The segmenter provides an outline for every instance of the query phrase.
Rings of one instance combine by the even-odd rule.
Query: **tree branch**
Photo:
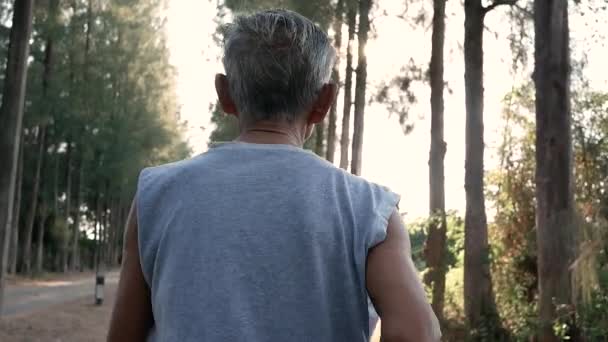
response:
[[[516,4],[517,2],[517,0],[495,0],[494,2],[486,7],[483,8],[483,10],[484,14],[485,14],[491,11],[497,7],[503,5],[507,5],[512,6]]]

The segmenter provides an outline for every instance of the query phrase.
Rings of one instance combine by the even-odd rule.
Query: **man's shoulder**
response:
[[[174,162],[147,167],[142,170],[140,174],[140,181],[148,179],[154,179],[154,182],[162,182],[163,180],[178,179],[186,175],[198,165],[205,154],[200,154],[200,155],[190,158]]]
[[[381,192],[388,193],[393,193],[389,187],[371,180],[362,176],[353,174],[346,170],[336,166],[324,159],[319,158],[318,166],[322,168],[333,174],[344,181],[353,191],[358,192],[370,192],[377,193]]]

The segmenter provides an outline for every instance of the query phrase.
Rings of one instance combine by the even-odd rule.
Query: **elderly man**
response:
[[[385,188],[349,174],[301,148],[318,123],[322,122],[335,99],[336,86],[329,81],[336,55],[327,36],[309,20],[293,12],[274,10],[237,18],[223,30],[225,75],[218,75],[215,82],[220,103],[225,112],[238,118],[241,133],[236,141],[216,145],[207,152],[190,160],[147,169],[141,173],[136,196],[127,226],[123,268],[108,341],[249,341],[278,341],[349,342],[368,341],[369,333],[368,295],[380,315],[383,341],[439,341],[437,321],[428,303],[411,259],[409,238],[397,210],[399,197]]]

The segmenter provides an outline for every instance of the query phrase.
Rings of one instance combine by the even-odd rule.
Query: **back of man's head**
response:
[[[241,121],[247,124],[266,120],[292,122],[300,115],[306,113],[314,103],[323,85],[329,81],[336,57],[336,53],[325,33],[311,21],[297,13],[285,10],[268,10],[249,15],[237,16],[233,23],[223,26],[224,42],[224,53],[223,62],[229,83],[230,93],[239,113]]]

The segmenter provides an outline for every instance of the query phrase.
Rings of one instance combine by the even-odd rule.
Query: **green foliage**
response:
[[[552,326],[554,334],[562,341],[570,341],[575,339],[575,333],[574,329],[575,325],[576,313],[573,307],[569,305],[561,305],[555,304],[556,312],[556,318]]]
[[[591,209],[598,206],[608,209],[608,201],[605,195],[607,190],[603,183],[606,179],[606,171],[608,167],[608,141],[606,137],[608,132],[608,93],[584,91],[576,93],[573,99],[573,142],[575,153],[575,181],[578,189],[582,189],[577,194],[580,201],[590,204],[592,206],[584,208],[583,215],[586,219],[593,214]],[[604,211],[601,216],[608,217],[608,211]]]
[[[446,264],[446,288],[444,296],[445,305],[444,306],[444,332],[447,341],[463,341],[466,334],[464,323],[464,302],[462,294],[463,290],[464,268],[464,220],[455,212],[448,212],[446,216],[447,226],[447,239],[446,243],[447,247]],[[437,219],[437,217],[430,217],[411,222],[407,225],[412,247],[412,254],[414,262],[418,270],[424,275],[427,271],[424,254],[428,231],[431,221]],[[427,294],[430,300],[431,296],[430,293],[431,289],[427,288]]]
[[[403,130],[404,134],[409,134],[414,129],[414,125],[410,117],[410,109],[419,102],[415,92],[420,90],[419,87],[428,81],[429,73],[424,71],[413,59],[409,59],[408,64],[401,68],[401,73],[390,80],[381,82],[376,93],[373,98],[373,101],[383,105],[391,115],[397,115]]]
[[[533,119],[534,102],[532,84],[526,84],[506,96],[505,101],[503,142],[498,151],[502,168],[490,172],[488,176],[487,198],[494,204],[496,211],[494,221],[490,228],[490,238],[493,243],[492,273],[497,305],[503,324],[514,336],[516,340],[525,341],[535,334],[537,285],[535,217],[535,175],[534,126]]]
[[[61,219],[55,216],[51,221],[49,229],[49,235],[47,240],[54,243],[57,247],[64,241],[68,239],[70,234],[66,221]]]
[[[188,158],[190,149],[184,138],[175,91],[175,72],[169,62],[169,52],[166,42],[163,12],[164,0],[144,0],[140,1],[114,0],[103,4],[98,1],[81,0],[73,1],[51,0],[36,3],[32,36],[24,121],[24,171],[21,222],[24,222],[30,206],[34,172],[38,159],[38,133],[43,126],[47,127],[40,199],[51,211],[54,223],[49,225],[45,251],[55,253],[65,253],[62,244],[72,233],[72,223],[81,210],[75,210],[80,191],[82,216],[90,222],[103,219],[94,213],[99,200],[107,222],[107,230],[121,230],[122,223],[109,217],[118,218],[118,209],[128,207],[135,192],[139,172],[143,167]],[[0,29],[0,51],[5,59],[3,31]],[[82,168],[82,182],[77,182]]]
[[[449,318],[462,317],[463,307],[462,294],[462,281],[464,261],[464,220],[454,212],[448,212],[446,216],[447,224],[447,239],[446,243],[447,247],[446,264],[443,266],[447,268],[446,279],[446,290],[445,297],[447,316]],[[436,220],[436,217],[430,217],[411,222],[408,227],[412,249],[412,258],[418,270],[424,275],[427,271],[424,253],[428,233],[428,229],[432,220]]]
[[[214,107],[212,114],[211,121],[215,126],[215,128],[211,134],[209,143],[225,142],[233,140],[238,137],[239,133],[238,120],[233,116],[224,114],[221,109],[218,103]]]
[[[412,251],[412,257],[415,264],[418,270],[422,272],[426,269],[426,266],[424,256],[424,251],[425,243],[427,236],[428,219],[422,219],[417,221],[413,222],[408,225],[408,231],[409,233]]]
[[[305,143],[303,147],[308,150],[312,151],[316,151],[315,150],[317,146],[317,136],[318,132],[317,130],[313,130],[313,132],[311,136]]]
[[[608,200],[606,182],[608,178],[608,102],[608,94],[584,89],[575,94],[573,104],[573,137],[575,170],[576,198],[579,205],[579,239],[580,245],[578,258],[574,264],[574,282],[579,300],[576,319],[583,334],[589,341],[601,340],[608,335]]]
[[[454,212],[448,212],[446,216],[447,224],[447,248],[446,265],[448,272],[452,270],[456,270],[463,267],[464,263],[464,220]],[[424,250],[426,241],[428,234],[428,228],[432,220],[437,218],[432,217],[418,220],[408,224],[408,230],[412,247],[412,256],[415,264],[419,271],[424,273],[426,269],[426,265],[424,255]]]
[[[494,255],[492,269],[497,304],[503,323],[517,341],[528,341],[537,332],[537,281],[535,218],[535,154],[534,99],[532,86],[528,84],[513,90],[505,99],[503,142],[498,151],[501,163],[501,168],[488,174],[488,198],[494,205],[496,212],[490,232]],[[580,244],[578,260],[573,264],[574,274],[574,283],[579,301],[576,318],[583,333],[590,341],[595,336],[605,336],[608,332],[602,329],[601,319],[605,319],[596,308],[604,305],[602,295],[608,286],[608,282],[602,282],[601,278],[606,269],[606,249],[608,245],[608,230],[604,183],[608,177],[608,147],[603,140],[608,134],[608,95],[589,91],[583,82],[583,87],[573,95],[573,136],[576,202],[580,218],[577,225]],[[575,309],[558,306],[559,319],[554,322],[554,329],[557,335],[564,339],[572,338],[572,328],[575,317]]]
[[[581,305],[578,309],[578,315],[577,320],[584,334],[588,339],[590,341],[600,341],[608,335],[608,283],[604,283],[603,288],[593,291],[591,299],[589,303]]]

